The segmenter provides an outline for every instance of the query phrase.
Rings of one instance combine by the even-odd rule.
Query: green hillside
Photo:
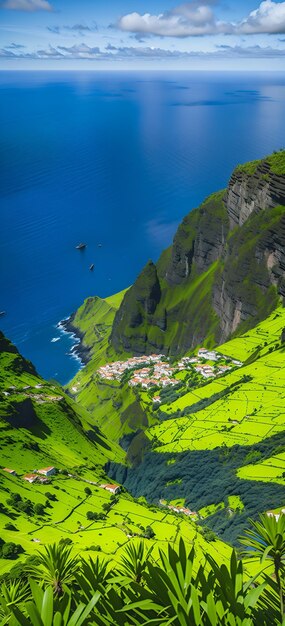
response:
[[[118,465],[112,466],[112,473],[117,479],[124,478],[124,484],[137,497],[142,493],[154,503],[162,498],[168,501],[178,498],[184,498],[187,506],[200,512],[210,507],[212,514],[207,516],[207,524],[228,541],[235,541],[249,517],[270,509],[281,509],[285,503],[285,471],[284,460],[285,442],[284,419],[285,357],[284,329],[285,325],[285,309],[279,308],[269,318],[241,337],[233,339],[219,348],[220,352],[235,359],[242,359],[244,364],[211,381],[187,389],[187,384],[179,389],[180,397],[161,404],[159,409],[154,409],[159,422],[145,431],[145,437],[149,442],[142,462],[124,472]],[[232,508],[230,503],[233,496],[239,499],[240,505],[237,511],[229,513]]]
[[[115,315],[127,291],[127,289],[115,295],[102,300],[98,296],[87,298],[82,305],[70,319],[68,324],[71,329],[74,328],[81,339],[82,351],[86,350],[89,360],[92,355],[96,354],[96,359],[100,360],[100,353],[106,350],[107,346],[107,341],[111,331]]]
[[[72,325],[82,338],[82,345],[88,356],[88,361],[84,369],[80,370],[68,386],[68,390],[78,405],[85,407],[93,417],[95,422],[106,436],[112,441],[119,442],[124,436],[140,429],[143,430],[155,421],[145,413],[143,406],[137,393],[128,388],[127,383],[123,386],[114,382],[110,385],[101,380],[97,373],[99,367],[107,362],[115,361],[117,357],[116,353],[109,343],[109,339],[115,315],[126,293],[124,291],[105,299],[96,297],[87,299],[72,318]],[[122,355],[127,358],[128,354]]]
[[[189,545],[195,539],[198,559],[202,559],[203,552],[207,549],[219,563],[230,555],[230,548],[218,539],[209,543],[193,522],[168,510],[148,505],[145,500],[137,501],[125,491],[114,497],[100,485],[110,481],[105,472],[105,465],[111,461],[124,462],[124,451],[104,436],[87,411],[65,394],[59,386],[45,381],[38,376],[33,366],[21,356],[15,347],[1,334],[0,373],[1,390],[0,401],[0,456],[1,460],[0,479],[0,545],[21,547],[18,555],[12,552],[5,558],[0,558],[0,574],[11,569],[16,560],[24,560],[41,546],[54,541],[66,540],[72,544],[77,552],[87,551],[91,555],[101,551],[107,558],[119,559],[121,549],[135,536],[148,536],[147,526],[155,538],[146,540],[155,545],[155,550],[169,542],[177,544],[181,535]],[[53,465],[58,472],[42,485],[37,481],[31,484],[24,480],[23,476]],[[16,471],[15,476],[8,473],[4,468]]]
[[[79,350],[86,364],[64,390],[56,383],[44,381],[33,367],[1,333],[0,342],[0,572],[10,570],[12,559],[24,560],[41,544],[63,540],[73,543],[76,552],[102,552],[110,559],[120,560],[121,548],[134,537],[143,536],[157,555],[159,546],[176,545],[181,537],[189,544],[195,543],[198,562],[207,550],[219,564],[229,558],[231,544],[238,545],[238,538],[248,523],[248,518],[269,510],[280,511],[285,505],[285,430],[284,426],[285,352],[285,151],[259,161],[236,167],[226,190],[212,195],[186,217],[178,229],[171,247],[163,252],[157,264],[149,262],[131,287],[109,298],[89,297],[67,323],[67,328],[77,332],[81,340]],[[47,483],[40,483],[38,469],[48,467],[57,468]],[[111,494],[102,485],[111,481],[123,487],[119,494]],[[32,472],[38,479],[30,484],[22,477]]]
[[[169,503],[181,498],[192,509],[199,511],[209,508],[215,513],[207,517],[207,524],[227,540],[234,542],[251,515],[285,505],[284,481],[280,467],[272,469],[271,458],[283,458],[284,436],[283,390],[284,386],[284,339],[285,317],[283,305],[285,210],[285,152],[281,151],[263,160],[236,167],[226,190],[212,195],[197,209],[189,213],[177,230],[172,247],[162,253],[157,265],[149,262],[131,288],[116,297],[117,311],[107,311],[104,343],[93,343],[92,333],[84,338],[93,350],[88,364],[68,386],[78,402],[89,410],[95,422],[109,438],[120,443],[127,452],[126,460],[128,467],[112,463],[109,472],[136,496],[144,495],[156,505],[161,499]],[[148,355],[161,352],[170,357],[168,364],[173,372],[174,384],[164,387],[161,383],[144,389],[142,382],[130,387],[134,370],[128,370],[120,379],[108,380],[100,375],[99,368],[109,362],[125,362],[132,354]],[[203,361],[210,372],[208,381],[193,363],[179,368],[181,356],[195,357],[200,345],[209,348],[215,346],[220,355],[219,362]],[[88,302],[92,323],[95,328],[101,323],[101,303],[96,299]],[[240,503],[236,511],[231,499]],[[82,323],[86,313],[81,309]],[[243,367],[234,365],[237,359]],[[154,370],[149,366],[149,377]]]
[[[109,472],[118,482],[122,482],[135,497],[145,496],[156,505],[162,500],[170,504],[181,498],[190,509],[198,511],[201,516],[201,524],[205,523],[227,541],[235,541],[246,524],[248,517],[270,509],[280,510],[285,504],[285,481],[282,475],[282,454],[285,449],[283,395],[285,371],[284,367],[285,345],[284,341],[285,309],[281,306],[253,329],[219,346],[217,351],[225,357],[220,362],[230,364],[230,370],[207,381],[197,374],[192,366],[182,371],[175,370],[178,360],[171,360],[178,383],[178,387],[143,389],[141,385],[129,388],[131,372],[118,381],[103,380],[97,372],[102,363],[102,354],[97,361],[95,354],[75,379],[77,401],[89,408],[95,421],[110,438],[120,442],[127,451],[128,469],[117,463],[110,465]],[[158,393],[162,401],[157,407],[152,400]],[[231,359],[242,361],[243,367],[236,367]],[[278,467],[271,470],[275,458],[279,459]],[[123,362],[129,355],[120,356]],[[197,351],[188,352],[190,357]],[[70,388],[75,388],[72,380]],[[204,515],[205,510],[212,513]],[[92,379],[89,373],[92,367]]]
[[[45,381],[39,377],[31,364],[25,360],[11,344],[1,335],[0,371],[1,393],[0,398],[1,418],[0,422],[1,434],[1,458],[4,464],[12,465],[16,471],[27,471],[48,461],[48,465],[57,464],[60,458],[61,464],[69,470],[84,465],[85,457],[93,458],[95,463],[102,465],[111,458],[123,459],[123,454],[120,448],[106,440],[98,428],[94,428],[89,415],[85,409],[77,405],[67,396],[59,386]]]

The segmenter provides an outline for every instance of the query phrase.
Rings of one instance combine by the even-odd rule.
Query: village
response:
[[[35,483],[42,484],[50,483],[52,478],[56,475],[64,472],[65,476],[71,478],[75,478],[91,485],[94,485],[109,492],[114,496],[116,496],[120,493],[122,489],[120,485],[113,483],[105,483],[99,484],[98,482],[79,477],[72,474],[68,474],[65,470],[58,470],[53,466],[48,466],[48,467],[35,470],[31,473],[26,474],[22,476],[17,474],[17,473],[14,469],[6,468],[2,468],[2,470],[15,477],[25,480],[31,484]],[[201,516],[195,511],[183,506],[177,502],[177,504],[168,504],[166,500],[160,499],[158,504],[162,507],[166,508],[172,512],[187,517],[193,521],[197,522]],[[278,522],[280,515],[285,514],[285,509],[283,508],[279,512],[270,510],[266,511],[266,516],[275,518]],[[38,539],[31,539],[34,541],[38,542]],[[127,535],[129,536],[136,536],[135,535]]]
[[[162,354],[156,355],[133,357],[124,361],[118,361],[101,366],[97,372],[101,379],[109,381],[121,381],[123,376],[127,372],[133,372],[127,384],[131,387],[141,386],[141,388],[147,390],[153,387],[158,386],[162,388],[169,386],[176,386],[182,381],[174,376],[182,371],[196,372],[204,379],[210,379],[222,375],[236,367],[240,367],[244,364],[242,362],[223,355],[214,350],[208,350],[205,348],[200,348],[196,356],[188,356],[181,358],[175,365],[170,365],[169,358]],[[159,396],[154,396],[153,401],[159,403]],[[223,360],[226,363],[218,363]]]
[[[13,385],[9,386],[6,391],[5,389],[2,394],[6,397],[13,395],[20,395],[23,397],[30,398],[38,404],[43,404],[49,402],[58,402],[63,399],[63,395],[53,395],[45,393],[45,389],[46,385],[42,384],[37,384],[33,386],[28,385],[21,387],[17,387]],[[53,385],[50,389],[56,392],[56,389]]]
[[[176,513],[179,513],[185,515],[189,517],[193,520],[197,520],[199,516],[197,512],[184,507],[177,504],[178,505],[167,504],[164,500],[160,500],[159,503],[162,506],[167,508],[172,511]]]
[[[46,484],[51,482],[52,477],[58,474],[61,474],[63,470],[57,470],[53,465],[45,468],[39,469],[20,477],[14,469],[7,468],[3,468],[3,470],[12,476],[21,478],[31,484],[35,483],[40,484]],[[192,511],[186,507],[168,504],[164,501],[160,499],[159,504],[164,507],[175,513],[185,515],[193,520],[197,520],[199,516],[196,511]],[[121,486],[117,484],[107,483],[100,484],[97,482],[82,478],[77,477],[71,474],[67,474],[67,477],[77,478],[88,484],[97,486],[107,491],[113,495],[118,495],[121,491]]]
[[[50,483],[52,477],[63,472],[62,470],[57,470],[54,466],[50,466],[45,468],[34,470],[30,473],[24,475],[19,477],[31,484],[36,483],[43,484]],[[104,489],[112,494],[116,495],[120,493],[121,489],[120,485],[114,484],[100,484],[100,486],[97,482],[80,478],[85,482],[98,486],[103,489]],[[3,470],[12,476],[16,477],[18,476],[17,472],[13,469],[7,468],[3,468]],[[71,474],[66,473],[68,477],[76,477]]]

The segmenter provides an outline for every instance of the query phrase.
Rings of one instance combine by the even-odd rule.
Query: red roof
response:
[[[28,474],[23,477],[23,478],[28,480],[29,479],[35,478],[34,479],[38,478],[36,474]]]
[[[15,470],[7,468],[3,468],[3,471],[5,471],[9,473],[14,473],[15,471]]]
[[[119,488],[119,485],[111,484],[105,484],[104,487],[105,489],[110,488],[114,489]]]

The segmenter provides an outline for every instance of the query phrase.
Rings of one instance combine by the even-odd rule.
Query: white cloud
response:
[[[188,3],[180,6],[170,11],[156,15],[152,15],[148,13],[142,15],[136,12],[124,16],[119,19],[118,26],[121,30],[143,34],[151,34],[160,36],[181,37],[196,36],[210,34],[219,30],[212,10],[208,5],[199,5],[196,3]]]
[[[219,21],[210,6],[211,1],[199,2],[195,0],[175,7],[171,10],[156,15],[148,13],[142,14],[135,12],[122,16],[116,25],[121,30],[142,35],[154,35],[164,37],[182,37],[224,34],[250,34],[261,33],[276,34],[285,33],[285,2],[278,3],[273,0],[264,0],[257,9],[253,11],[241,21],[236,23]]]
[[[43,11],[53,11],[52,7],[48,0],[4,0],[6,1],[2,4],[2,8],[10,10],[15,10],[28,12]]]
[[[285,2],[278,3],[271,0],[264,0],[257,9],[251,12],[238,26],[238,33],[248,34],[261,33],[276,34],[285,33]]]

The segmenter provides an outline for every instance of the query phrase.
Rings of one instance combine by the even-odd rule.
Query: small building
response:
[[[17,476],[17,474],[15,470],[8,468],[3,468],[3,472],[4,471],[10,474],[10,475]]]
[[[122,488],[118,485],[112,484],[104,484],[100,486],[111,493],[116,495],[116,494],[120,493],[121,489]]]
[[[34,483],[38,478],[39,477],[35,474],[28,474],[24,476],[23,475],[23,479],[30,483]]]
[[[156,403],[160,404],[161,403],[161,399],[160,396],[154,396],[153,398],[153,402]]]
[[[276,520],[277,521],[279,520],[280,514],[276,513],[273,511],[267,511],[267,513],[266,513],[268,517],[272,517],[273,519],[273,516]]]
[[[274,511],[270,511],[270,510],[266,512],[267,516],[269,517],[273,517],[278,521],[281,515],[284,515],[285,511],[285,509],[281,509],[280,513],[275,513]]]
[[[56,470],[55,468],[51,466],[52,467],[43,468],[38,470],[38,473],[44,476],[46,476],[48,477],[53,475],[56,474]]]
[[[45,484],[50,482],[48,478],[44,476],[38,476],[38,480],[41,484]]]

